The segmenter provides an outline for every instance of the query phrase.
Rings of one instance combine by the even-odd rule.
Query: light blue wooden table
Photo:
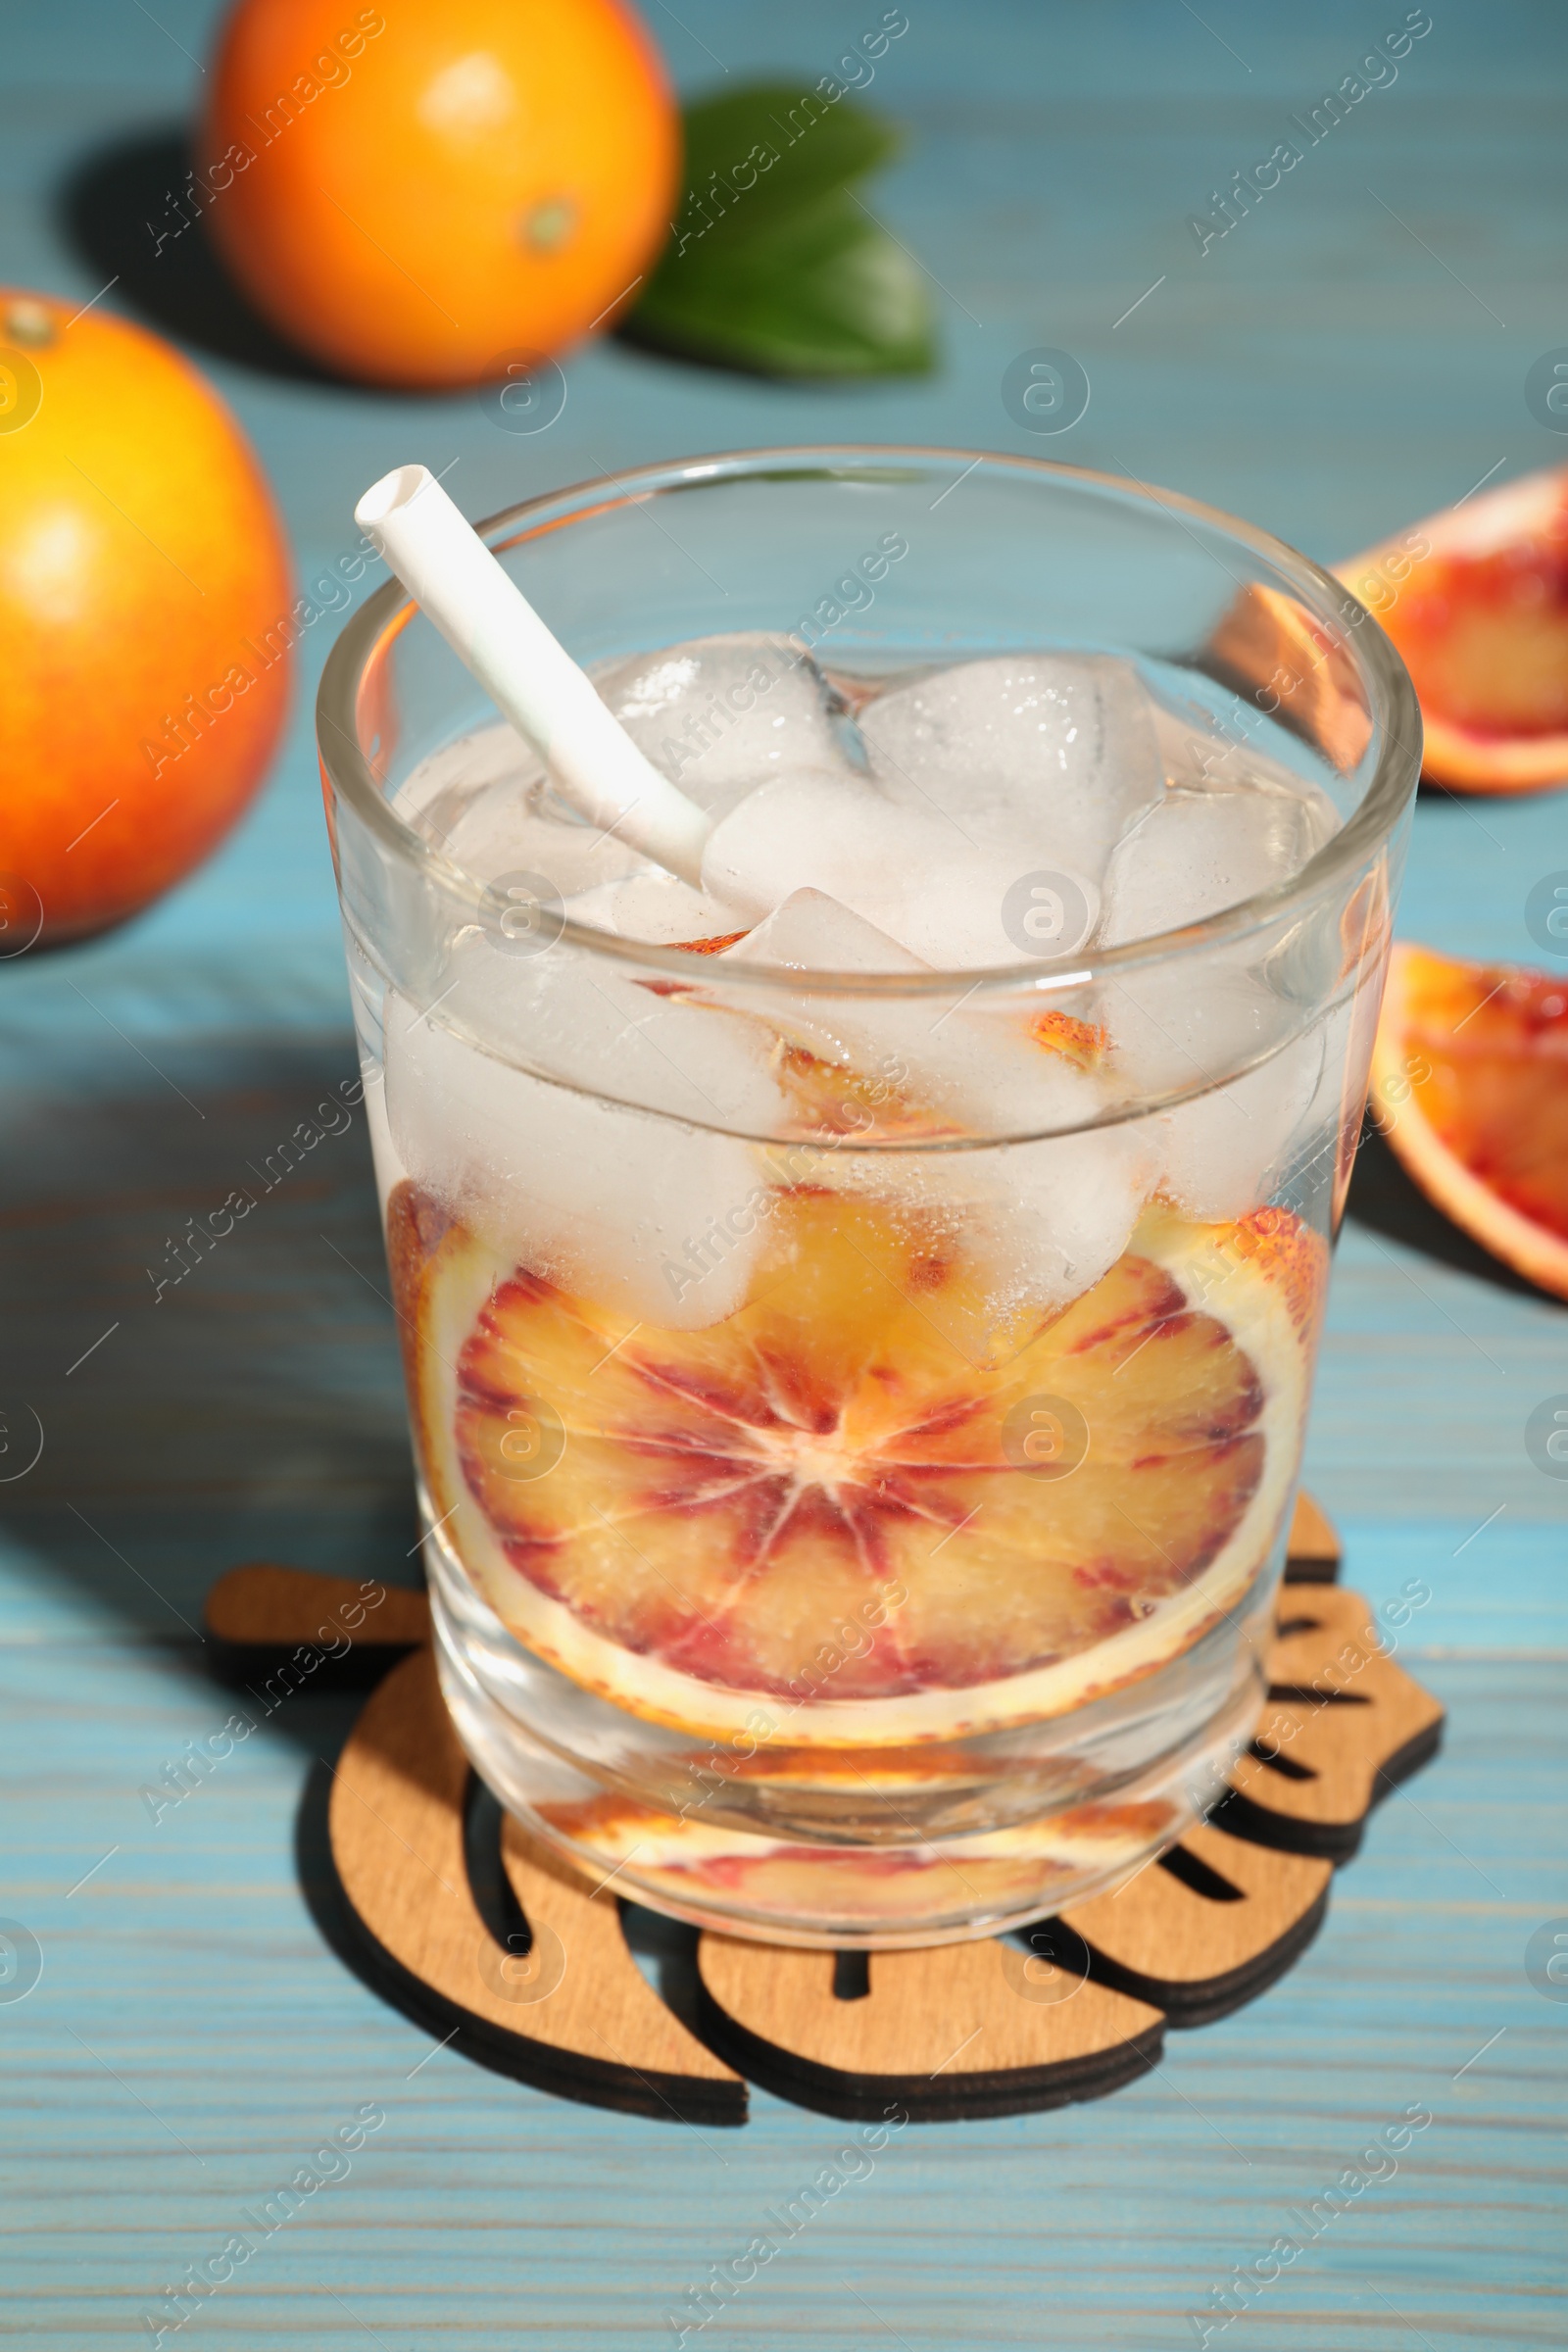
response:
[[[213,1573],[243,1555],[414,1578],[408,1452],[363,1132],[331,1141],[159,1308],[145,1269],[352,1068],[345,986],[308,725],[327,625],[307,642],[294,729],[262,803],[212,866],[138,925],[95,947],[0,970],[6,1388],[43,1417],[43,1460],[0,1496],[5,1873],[1,1906],[39,1939],[42,1980],[0,2011],[0,2336],[77,2351],[152,2339],[141,2317],[365,2103],[385,2125],[172,2342],[457,2352],[534,2343],[638,2348],[675,2340],[663,2315],[815,2173],[844,2133],[760,2093],[745,2132],[702,2135],[557,2103],[431,2046],[330,1956],[302,1895],[292,1839],[306,1770],[343,1739],[355,1701],[302,1693],[155,1827],[138,1790],[228,1714],[192,1631]],[[1568,1488],[1538,1473],[1522,1443],[1530,1408],[1568,1384],[1568,1314],[1492,1269],[1369,1161],[1343,1243],[1311,1437],[1310,1481],[1348,1538],[1350,1580],[1379,1599],[1415,1575],[1433,1588],[1403,1654],[1452,1710],[1443,1758],[1378,1814],[1317,1943],[1285,1984],[1226,2024],[1171,2040],[1162,2071],[1099,2106],[904,2133],[747,2289],[708,2340],[743,2352],[797,2345],[1178,2347],[1231,2266],[1251,2263],[1394,2117],[1423,2102],[1434,2123],[1218,2340],[1227,2349],[1562,2344],[1564,2059],[1568,2012],[1526,1981],[1526,1940],[1568,1907],[1563,1821]],[[1201,254],[1185,220],[1403,19],[1404,8],[1159,0],[1087,7],[912,0],[872,92],[913,125],[914,145],[876,200],[938,281],[948,363],[933,382],[856,390],[767,388],[605,347],[574,360],[562,420],[531,441],[495,430],[476,401],[374,397],[213,360],[276,482],[305,572],[352,546],[352,493],[394,461],[426,458],[472,514],[599,469],[704,448],[844,437],[1034,448],[1211,498],[1332,559],[1493,478],[1568,457],[1524,406],[1529,362],[1568,338],[1568,23],[1553,6],[1433,4],[1434,28],[1236,231]],[[88,299],[111,273],[63,224],[55,190],[120,142],[155,139],[189,110],[211,23],[201,0],[12,0],[3,28],[0,276]],[[1540,873],[1568,865],[1568,797],[1503,806],[1422,804],[1402,910],[1403,933],[1461,952],[1529,959],[1523,902]],[[881,10],[817,0],[650,0],[653,24],[685,86],[777,66],[814,77]],[[1032,443],[1001,406],[1006,362],[1040,343],[1072,350],[1093,378],[1089,415],[1059,443]]]

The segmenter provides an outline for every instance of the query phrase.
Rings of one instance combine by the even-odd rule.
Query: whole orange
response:
[[[168,344],[110,314],[0,287],[0,956],[17,952],[36,930],[48,942],[92,933],[134,912],[194,866],[220,839],[257,789],[278,738],[288,698],[291,591],[286,544],[262,471],[236,422],[212,387]]]
[[[556,352],[609,319],[633,294],[666,235],[679,163],[679,122],[656,47],[622,0],[403,0],[385,11],[345,0],[239,0],[221,36],[196,160],[208,230],[256,308],[298,345],[351,377],[414,386],[459,386],[504,372],[511,357]]]

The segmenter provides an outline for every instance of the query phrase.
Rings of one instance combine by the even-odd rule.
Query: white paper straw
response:
[[[413,464],[390,471],[364,494],[355,511],[356,522],[507,717],[540,752],[562,793],[584,817],[697,886],[710,819],[650,762],[426,467]]]

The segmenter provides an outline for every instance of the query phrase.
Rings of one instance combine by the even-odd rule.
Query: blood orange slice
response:
[[[1543,788],[1568,779],[1568,469],[1552,469],[1511,482],[1432,517],[1338,568],[1340,576],[1372,610],[1405,661],[1421,704],[1425,736],[1424,772],[1435,781],[1470,792],[1510,793]]]
[[[390,1203],[391,1252],[411,1353],[416,1423],[433,1515],[478,1589],[519,1641],[580,1683],[638,1715],[695,1733],[896,1746],[1054,1715],[1152,1671],[1196,1640],[1247,1591],[1280,1529],[1294,1477],[1324,1264],[1322,1245],[1283,1211],[1265,1210],[1231,1227],[1196,1227],[1154,1211],[1112,1270],[1000,1365],[976,1366],[944,1332],[944,1315],[978,1279],[951,1235],[917,1213],[806,1187],[773,1195],[767,1250],[744,1306],[709,1330],[674,1333],[635,1324],[494,1257],[407,1187]]]
[[[960,1933],[972,1936],[977,1905],[991,1918],[1076,1897],[1084,1886],[1127,1871],[1181,1830],[1190,1813],[1166,1796],[1085,1806],[956,1840],[875,1848],[814,1844],[784,1837],[746,1835],[609,1794],[582,1802],[541,1807],[540,1824],[602,1879],[608,1872],[677,1915],[705,1921],[720,1906],[729,1918],[764,1922],[769,1940],[817,1939],[825,1928],[893,1935],[907,1929],[911,1941],[928,1942],[944,1915],[964,1923]]]
[[[1409,1173],[1439,1206],[1491,1252],[1548,1291],[1568,1298],[1568,980],[1508,966],[1487,966],[1440,956],[1418,946],[1395,947],[1373,1063],[1372,1102],[1384,1113],[1384,1132]]]

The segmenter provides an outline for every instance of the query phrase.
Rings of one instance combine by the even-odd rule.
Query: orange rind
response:
[[[1166,1797],[1083,1806],[948,1841],[878,1847],[809,1843],[794,1837],[740,1833],[688,1815],[671,1815],[620,1796],[601,1796],[580,1803],[549,1803],[538,1809],[542,1825],[600,1874],[624,1872],[678,1916],[705,1917],[714,1904],[782,1922],[828,1918],[861,1931],[896,1930],[945,1909],[963,1915],[979,1903],[998,1916],[1076,1890],[1090,1874],[1097,1880],[1128,1869],[1182,1827],[1182,1811]]]

